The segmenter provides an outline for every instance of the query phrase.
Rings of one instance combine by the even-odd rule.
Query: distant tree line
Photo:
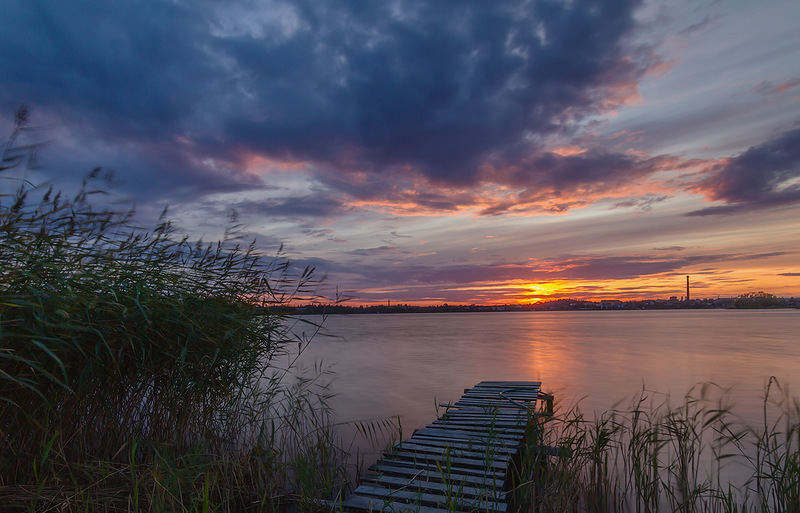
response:
[[[787,306],[785,298],[780,298],[772,294],[761,291],[751,292],[741,295],[735,300],[735,308],[771,308]]]
[[[800,308],[800,298],[783,298],[761,291],[747,293],[737,297],[683,300],[675,298],[620,301],[615,300],[599,301],[580,300],[567,298],[557,299],[526,304],[484,305],[461,305],[444,303],[437,305],[386,304],[353,306],[341,303],[312,303],[300,305],[283,305],[272,307],[270,311],[285,314],[316,314],[320,315],[337,314],[412,313],[472,312],[525,311],[566,311],[589,310],[650,310],[673,309],[718,309],[741,308]]]

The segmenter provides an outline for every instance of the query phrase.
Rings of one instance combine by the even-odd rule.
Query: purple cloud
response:
[[[347,207],[343,205],[341,200],[328,194],[323,193],[300,196],[286,196],[255,201],[251,200],[239,202],[233,205],[235,209],[247,214],[256,214],[260,216],[281,217],[312,217],[325,217],[333,215],[340,215],[347,211]]]
[[[10,2],[0,22],[0,66],[13,71],[0,86],[0,107],[7,111],[24,101],[49,121],[68,127],[77,145],[97,144],[105,149],[106,162],[88,162],[97,155],[74,158],[76,165],[112,165],[127,184],[123,186],[143,197],[158,198],[184,185],[185,194],[199,196],[221,189],[246,190],[257,182],[244,171],[249,156],[314,163],[337,175],[357,171],[378,177],[411,175],[439,185],[469,186],[484,178],[481,170],[490,160],[542,170],[523,171],[508,179],[539,182],[552,171],[553,187],[614,179],[625,170],[576,161],[568,164],[549,163],[543,154],[526,163],[541,137],[574,132],[584,118],[623,103],[634,86],[656,59],[650,49],[629,45],[639,0],[521,3],[513,1],[404,2],[402,12],[385,2],[280,2],[260,8],[245,2],[180,4],[146,0],[132,5],[99,1],[77,4],[43,0],[38,2]],[[419,198],[431,208],[457,208],[447,201]]]
[[[797,180],[800,176],[800,127],[786,132],[760,145],[753,146],[740,155],[715,166],[707,171],[711,174],[698,187],[713,200],[725,202],[725,205],[708,207],[688,214],[694,216],[740,213],[800,202],[800,184]]]
[[[316,260],[306,264],[328,269],[332,273],[357,273],[362,277],[360,281],[378,287],[393,287],[404,286],[411,287],[428,286],[440,288],[444,285],[457,286],[491,283],[500,285],[509,281],[542,282],[557,280],[584,281],[633,279],[656,275],[671,274],[683,274],[683,269],[689,266],[741,260],[751,261],[786,255],[780,252],[754,254],[698,254],[673,257],[630,255],[610,256],[562,255],[554,259],[538,261],[534,263],[508,262],[497,264],[483,264],[432,265],[410,264],[382,266],[352,262],[337,263],[324,260]],[[358,256],[397,251],[395,247],[386,246],[350,252]]]

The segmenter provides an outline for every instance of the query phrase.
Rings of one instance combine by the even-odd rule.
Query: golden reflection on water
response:
[[[789,310],[763,312],[713,311],[588,312],[556,312],[536,317],[535,327],[526,333],[526,362],[530,373],[539,373],[546,386],[567,395],[565,402],[586,396],[582,401],[585,411],[608,409],[616,403],[630,398],[643,388],[672,396],[678,401],[696,383],[711,381],[725,388],[733,387],[731,394],[737,401],[741,414],[753,418],[758,414],[764,385],[770,376],[776,376],[788,388],[794,384],[800,364],[800,312]]]
[[[313,341],[303,359],[313,368],[311,362],[321,359],[337,372],[331,387],[339,394],[332,402],[341,421],[385,418],[400,414],[406,434],[431,422],[436,416],[435,403],[455,401],[465,389],[483,380],[542,380],[544,390],[554,392],[561,404],[570,405],[580,398],[583,413],[607,410],[620,401],[624,407],[645,386],[649,395],[671,394],[677,403],[698,382],[712,381],[724,388],[734,387],[730,395],[740,416],[754,424],[760,419],[762,390],[769,376],[776,376],[788,388],[799,386],[797,371],[800,367],[800,310],[756,311],[666,311],[505,312],[496,313],[401,314],[330,316],[324,323],[331,336]]]

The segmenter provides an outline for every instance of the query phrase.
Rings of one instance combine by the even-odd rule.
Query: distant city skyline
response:
[[[493,305],[506,306],[514,304],[523,305],[531,305],[552,301],[567,300],[593,302],[613,301],[630,302],[644,302],[651,301],[676,302],[700,302],[712,300],[734,300],[746,294],[761,293],[773,295],[781,299],[793,299],[800,296],[790,295],[784,296],[772,294],[770,291],[758,290],[743,291],[739,293],[726,295],[719,294],[715,295],[698,297],[689,292],[690,288],[685,286],[690,282],[690,277],[686,276],[683,283],[685,287],[682,291],[678,290],[668,296],[647,297],[636,295],[625,297],[617,297],[609,294],[598,293],[592,297],[581,297],[557,294],[553,294],[545,298],[527,301],[515,301],[504,303],[493,302],[489,303],[453,303],[453,307],[457,305],[463,306],[472,305],[489,307]],[[331,299],[339,298],[338,304],[346,307],[379,306],[383,305],[389,308],[403,306],[436,306],[449,303],[445,301],[435,302],[421,301],[405,301],[388,298],[382,301],[360,301],[356,298],[340,295]],[[319,305],[332,304],[336,301],[321,301]],[[298,304],[308,304],[302,301]]]
[[[790,298],[800,291],[800,1],[683,0],[465,1],[310,2],[306,0],[82,2],[12,0],[4,4],[0,27],[0,134],[11,133],[14,109],[28,104],[33,127],[21,142],[47,142],[36,168],[16,177],[74,191],[86,173],[98,166],[114,170],[115,194],[106,199],[136,206],[141,224],[153,223],[166,204],[179,232],[210,241],[222,237],[230,213],[237,212],[242,234],[269,255],[282,251],[300,268],[311,265],[324,280],[319,295],[348,297],[357,304],[405,303],[514,304],[562,297],[636,299],[683,295],[685,275],[691,276],[691,297],[733,296],[759,290]]]
[[[314,314],[388,313],[420,313],[465,312],[520,311],[587,310],[609,310],[624,309],[628,310],[701,309],[760,308],[800,309],[800,298],[771,297],[764,305],[757,298],[749,303],[741,297],[696,298],[690,301],[674,296],[668,298],[656,298],[632,300],[609,299],[593,300],[570,298],[553,299],[526,303],[486,304],[453,304],[449,303],[429,304],[398,303],[370,304],[327,303],[321,302],[300,303],[288,307],[284,310],[291,313]]]

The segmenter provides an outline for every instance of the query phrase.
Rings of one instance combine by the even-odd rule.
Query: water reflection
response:
[[[451,313],[331,316],[323,322],[329,336],[316,338],[302,358],[311,369],[315,360],[330,364],[336,373],[333,388],[339,394],[332,402],[341,421],[385,418],[400,415],[406,434],[433,421],[437,402],[455,401],[465,389],[482,380],[542,380],[546,390],[553,391],[563,404],[582,398],[583,412],[603,411],[639,392],[644,387],[681,397],[696,383],[710,380],[724,387],[733,386],[737,414],[754,423],[760,418],[762,389],[769,376],[777,376],[785,385],[794,386],[800,362],[800,312],[793,310],[759,311],[679,311]]]

